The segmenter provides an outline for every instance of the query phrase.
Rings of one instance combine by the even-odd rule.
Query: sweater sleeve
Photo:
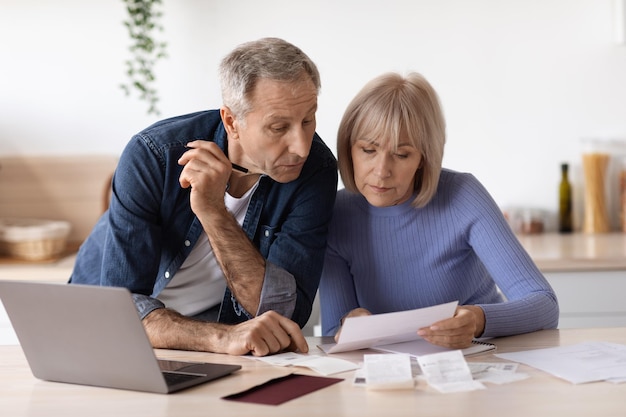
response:
[[[468,242],[488,271],[505,298],[505,302],[492,304],[478,304],[485,312],[486,323],[483,337],[493,337],[525,333],[538,330],[556,328],[558,324],[559,309],[556,295],[548,282],[523,247],[509,226],[500,209],[487,191],[477,179],[470,175],[465,175],[466,181],[458,192],[460,206],[464,209],[459,216],[467,217],[463,221],[469,221]]]
[[[360,306],[357,295],[353,273],[350,267],[350,263],[355,261],[350,258],[349,253],[356,250],[357,242],[351,231],[350,220],[355,218],[354,205],[345,189],[337,192],[333,215],[330,224],[327,245],[319,288],[321,312],[322,334],[326,336],[334,336],[340,327],[341,320],[348,312]],[[359,220],[359,224],[364,220]]]
[[[339,330],[342,318],[353,309],[359,307],[355,291],[354,283],[346,261],[336,252],[330,241],[326,252],[324,266],[321,277],[319,291],[321,310],[322,334],[325,336],[333,336]]]

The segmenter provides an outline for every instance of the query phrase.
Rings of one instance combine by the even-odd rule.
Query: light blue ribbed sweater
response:
[[[365,197],[343,190],[339,191],[330,228],[326,258],[320,284],[322,330],[324,335],[335,335],[342,317],[354,308],[363,307],[375,314],[419,308],[457,300],[462,305],[479,305],[485,311],[486,323],[483,338],[524,333],[557,326],[559,311],[555,293],[513,233],[496,203],[478,180],[472,175],[444,169],[441,174],[437,192],[433,199],[423,208],[412,207],[411,200],[400,205],[380,208],[369,205]]]

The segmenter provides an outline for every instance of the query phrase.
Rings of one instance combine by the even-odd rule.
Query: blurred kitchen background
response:
[[[126,97],[118,85],[126,81],[124,61],[128,59],[130,41],[122,22],[127,17],[122,0],[0,0],[0,156],[119,154],[132,134],[161,118],[219,106],[221,102],[216,72],[220,59],[238,43],[266,36],[282,37],[301,47],[318,65],[322,75],[322,91],[319,99],[318,132],[334,151],[337,126],[347,104],[365,82],[385,71],[418,71],[425,75],[439,93],[447,118],[448,138],[444,166],[473,173],[488,189],[504,210],[533,209],[545,217],[545,229],[555,229],[561,163],[569,163],[574,197],[575,226],[581,228],[582,190],[581,155],[585,138],[611,144],[611,162],[606,184],[612,228],[619,228],[618,174],[622,155],[626,156],[626,46],[620,27],[624,23],[623,0],[315,0],[247,0],[231,1],[201,0],[162,0],[163,28],[155,37],[167,43],[168,57],[155,65],[160,115],[147,114],[147,105],[134,96]]]

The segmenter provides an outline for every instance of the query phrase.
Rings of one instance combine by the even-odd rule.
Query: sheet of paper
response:
[[[626,345],[604,342],[587,342],[573,345],[508,353],[496,354],[500,358],[522,363],[552,374],[575,384],[626,377]]]
[[[268,363],[277,366],[295,366],[306,367],[315,371],[323,375],[330,375],[357,369],[360,367],[356,364],[346,360],[337,358],[317,355],[301,354],[293,352],[287,352],[263,357],[256,357],[250,356],[250,358]]]
[[[367,348],[375,346],[401,342],[418,339],[417,331],[421,328],[429,326],[433,323],[453,316],[458,302],[454,301],[449,303],[419,309],[366,316],[347,318],[343,324],[338,343],[334,344],[325,344],[318,346],[327,353],[336,353]]]
[[[402,354],[366,354],[364,357],[364,370],[367,388],[377,390],[406,389],[414,389],[414,383],[411,366],[411,356]]]
[[[479,382],[473,380],[471,372],[467,363],[462,353],[458,350],[451,351],[420,356],[417,359],[428,384],[437,390],[444,393],[476,390],[486,388]]]

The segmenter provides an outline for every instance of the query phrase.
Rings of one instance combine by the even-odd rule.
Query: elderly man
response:
[[[80,249],[70,283],[127,287],[131,291],[153,347],[241,354],[265,355],[287,349],[305,352],[309,350],[300,328],[307,323],[319,282],[326,244],[326,237],[337,188],[336,158],[315,132],[320,76],[314,63],[298,48],[282,39],[266,38],[240,45],[223,59],[219,69],[223,100],[222,108],[161,120],[133,137],[123,152],[113,178],[111,204]]]

